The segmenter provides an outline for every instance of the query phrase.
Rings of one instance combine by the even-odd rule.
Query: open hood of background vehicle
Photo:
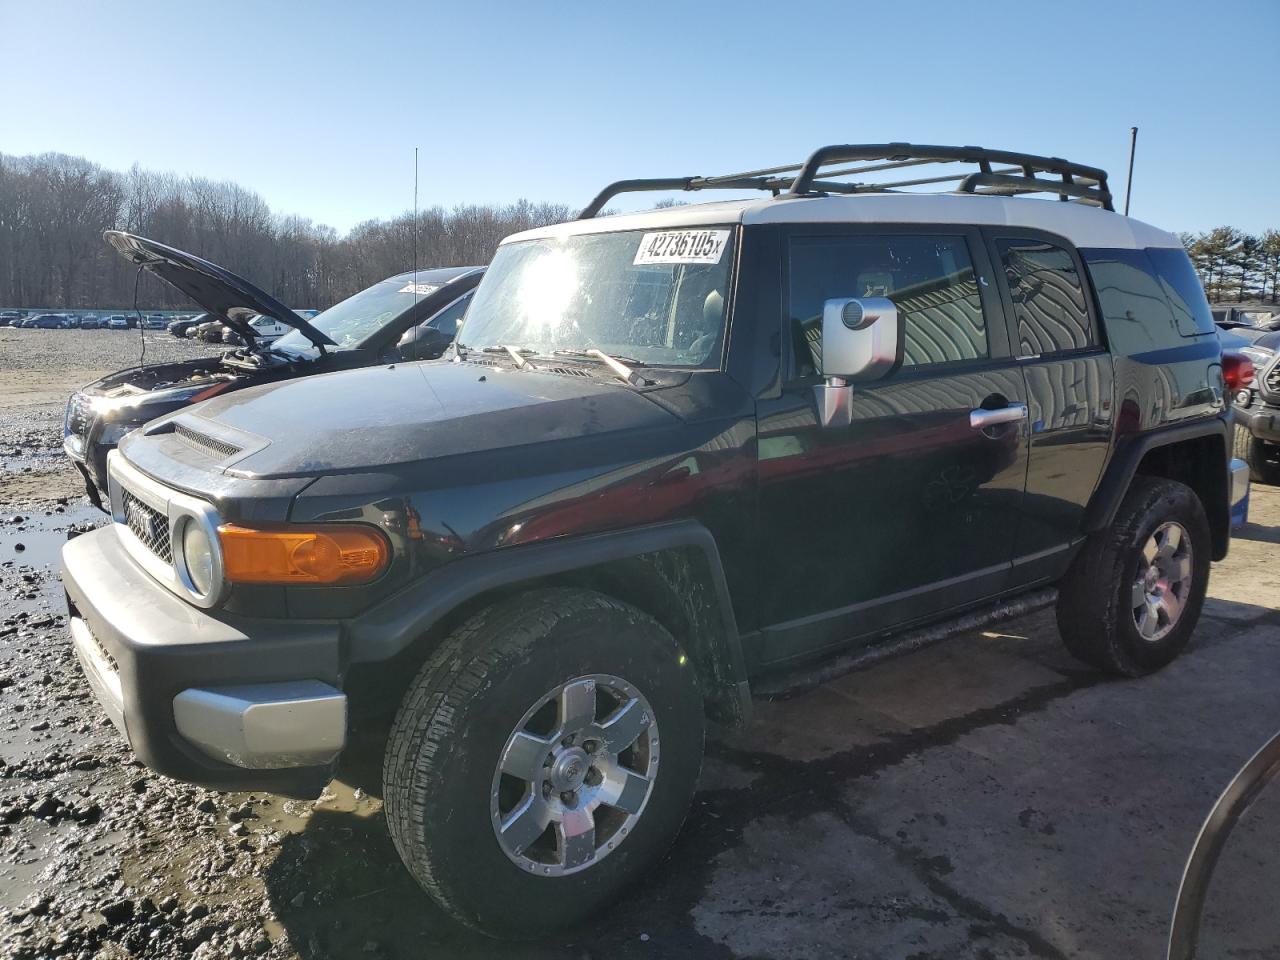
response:
[[[144,268],[173,286],[210,313],[211,319],[220,319],[251,343],[257,338],[248,321],[255,315],[264,314],[298,330],[318,347],[333,346],[333,341],[287,307],[243,278],[196,256],[149,239],[121,231],[106,231],[103,236],[127,261]]]

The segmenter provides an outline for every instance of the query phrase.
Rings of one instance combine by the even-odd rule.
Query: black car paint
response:
[[[984,261],[978,267],[997,280],[983,298],[994,345],[991,360],[943,374],[904,370],[855,391],[855,421],[846,429],[818,427],[810,382],[790,378],[779,252],[796,227],[754,226],[741,230],[723,369],[651,375],[652,386],[625,385],[598,364],[534,361],[520,370],[499,354],[404,364],[252,388],[168,417],[125,439],[121,452],[135,466],[163,483],[211,499],[226,520],[350,521],[377,524],[393,543],[393,563],[382,579],[361,587],[232,589],[223,610],[199,616],[251,624],[261,641],[308,621],[332,640],[346,679],[360,662],[387,660],[437,636],[434,631],[481,592],[565,572],[609,581],[625,599],[650,598],[673,629],[685,628],[712,701],[732,718],[753,675],[1051,581],[1064,573],[1091,524],[1115,508],[1141,452],[1192,437],[1219,442],[1226,428],[1221,372],[1214,336],[1173,336],[1144,355],[1120,356],[1109,341],[1113,324],[1090,289],[1090,309],[1100,321],[1099,345],[1076,354],[1046,358],[1014,358],[1004,279]],[[994,394],[1032,406],[1032,427],[973,431],[967,414]],[[247,453],[222,463],[194,451],[171,434],[177,422],[242,443]],[[1226,457],[1223,446],[1210,508],[1217,557],[1226,552]],[[190,648],[166,676],[165,688],[198,680],[208,652]],[[905,403],[919,380],[940,381],[947,402],[912,411]],[[241,783],[244,770],[198,771],[170,763],[166,772],[207,783]],[[956,232],[948,225],[918,225],[930,233]],[[238,676],[253,679],[255,666],[246,658]],[[1072,388],[1050,397],[1051,382]],[[300,771],[297,790],[314,781]]]
[[[483,272],[479,267],[458,268],[453,278],[392,320],[354,349],[329,350],[311,358],[290,359],[270,354],[266,363],[251,351],[233,350],[219,357],[122,370],[83,387],[78,393],[92,397],[108,396],[128,384],[146,391],[130,398],[130,403],[88,417],[82,425],[72,423],[73,411],[69,409],[66,430],[83,437],[80,455],[71,455],[85,481],[89,498],[103,510],[107,489],[105,460],[118,441],[103,436],[128,430],[209,397],[258,385],[403,360],[404,349],[398,345],[406,332],[427,324],[476,287]],[[196,395],[167,400],[162,390],[197,383],[205,384]],[[411,272],[388,279],[397,281],[415,276]],[[437,346],[441,353],[448,342],[447,338]]]

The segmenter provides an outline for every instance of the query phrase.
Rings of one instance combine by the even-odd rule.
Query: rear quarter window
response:
[[[1179,333],[1183,336],[1197,336],[1216,332],[1212,315],[1199,279],[1185,250],[1168,248],[1150,248],[1146,251],[1154,265],[1161,285],[1173,311]]]
[[[1116,352],[1123,354],[1137,354],[1177,344],[1182,335],[1164,288],[1146,251],[1135,249],[1087,249],[1080,252],[1092,279],[1099,303],[1108,341]]]

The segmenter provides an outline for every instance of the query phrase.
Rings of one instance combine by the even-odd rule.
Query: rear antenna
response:
[[[1124,208],[1124,215],[1128,217],[1130,206],[1130,198],[1133,174],[1137,135],[1138,135],[1138,127],[1134,126],[1130,130],[1131,137]]]
[[[414,152],[414,195],[413,218],[413,264],[414,280],[413,278],[415,317],[419,294],[418,279],[418,255],[419,227],[418,204],[419,170],[418,156],[419,148],[415,145]]]

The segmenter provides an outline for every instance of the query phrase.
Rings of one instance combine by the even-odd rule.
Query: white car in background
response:
[[[269,316],[258,314],[248,322],[253,329],[259,343],[269,343],[290,332],[293,328]],[[223,342],[233,344],[243,343],[243,338],[235,331],[229,327],[224,330],[223,337]],[[319,311],[312,309],[303,309],[292,311],[305,320],[309,320],[318,315]]]

